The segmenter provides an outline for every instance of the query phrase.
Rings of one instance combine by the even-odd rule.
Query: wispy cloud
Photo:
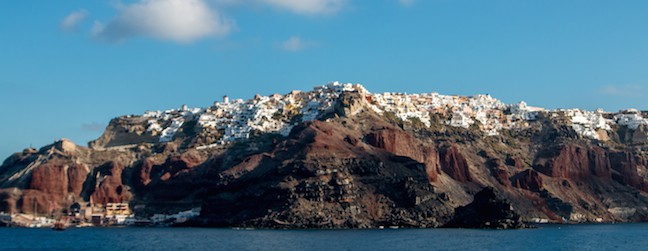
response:
[[[211,9],[203,0],[142,0],[131,4],[121,4],[117,7],[119,14],[112,20],[105,24],[101,22],[95,22],[92,31],[93,37],[110,42],[119,42],[134,37],[147,37],[183,43],[189,43],[202,38],[215,35],[220,37],[227,34],[234,28],[234,22],[221,16],[215,9]]]
[[[643,96],[645,91],[644,86],[638,85],[607,85],[599,88],[599,93],[604,95],[621,97],[632,98],[638,98]]]
[[[84,131],[91,132],[102,132],[105,130],[106,126],[107,125],[100,123],[96,122],[93,122],[89,123],[85,123],[80,126],[80,129]]]
[[[260,0],[260,1],[274,6],[283,9],[299,14],[309,15],[332,14],[337,12],[341,10],[346,4],[348,0]]]
[[[81,10],[74,11],[69,14],[62,20],[60,24],[60,28],[65,31],[75,31],[78,25],[85,21],[89,15],[89,12],[83,9],[79,9]]]
[[[281,43],[281,48],[286,51],[295,52],[311,48],[317,45],[317,43],[313,41],[306,40],[302,40],[299,36],[293,36]]]
[[[404,6],[409,6],[413,5],[416,1],[417,0],[398,0],[399,3]]]

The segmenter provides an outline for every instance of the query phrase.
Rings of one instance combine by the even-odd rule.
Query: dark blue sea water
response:
[[[5,250],[648,250],[648,224],[607,224],[603,225],[549,225],[536,229],[510,230],[429,229],[339,230],[244,230],[188,228],[77,228],[59,232],[47,229],[0,228],[0,249]]]

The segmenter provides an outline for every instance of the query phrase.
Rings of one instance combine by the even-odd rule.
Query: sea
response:
[[[534,229],[508,230],[444,229],[398,229],[354,230],[268,230],[201,228],[70,228],[62,232],[48,229],[13,228],[0,228],[0,250],[186,250],[648,250],[648,224],[628,224],[542,225]]]

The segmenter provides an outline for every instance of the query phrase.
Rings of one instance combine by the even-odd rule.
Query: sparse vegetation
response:
[[[281,120],[283,116],[283,114],[281,110],[278,111],[274,113],[273,112],[272,119],[275,120]]]
[[[394,112],[387,112],[387,111],[383,113],[383,115],[389,122],[393,123],[398,126],[401,127],[403,126],[403,122],[399,117],[398,118]]]
[[[427,128],[427,126],[419,119],[421,118],[415,117],[408,117],[408,121],[411,123],[412,127],[417,128],[415,129]]]

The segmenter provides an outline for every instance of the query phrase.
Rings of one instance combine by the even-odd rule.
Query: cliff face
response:
[[[420,142],[411,134],[407,133],[399,128],[388,128],[369,133],[365,138],[366,143],[377,148],[383,149],[392,154],[399,156],[405,156],[425,165],[426,174],[430,182],[434,182],[438,180],[438,175],[441,173],[439,159],[439,154],[434,144],[425,144]]]
[[[107,151],[97,152],[84,147],[78,146],[67,140],[63,139],[40,149],[27,149],[23,152],[14,154],[4,162],[1,168],[0,199],[0,205],[5,205],[0,211],[11,212],[39,213],[48,215],[67,208],[75,202],[89,201],[91,196],[118,202],[123,201],[128,201],[128,198],[120,197],[113,194],[109,195],[101,195],[101,191],[106,191],[111,186],[123,186],[117,169],[104,173],[96,173],[112,162],[108,161],[113,158],[124,165],[132,160],[132,153],[125,152]],[[95,191],[96,186],[99,190]]]
[[[103,135],[88,148],[63,140],[37,150],[29,149],[11,156],[0,166],[0,211],[50,214],[69,207],[73,202],[90,202],[97,205],[113,202],[130,202],[131,206],[144,205],[146,213],[175,212],[199,206],[202,214],[193,224],[216,226],[244,226],[290,228],[349,228],[386,226],[437,227],[450,222],[449,226],[470,218],[471,206],[455,210],[472,202],[475,195],[485,187],[498,195],[485,200],[493,202],[493,222],[517,226],[518,222],[498,221],[497,216],[512,215],[526,221],[545,219],[555,222],[640,221],[648,219],[647,149],[640,139],[646,127],[618,127],[596,134],[597,139],[583,137],[577,126],[567,126],[561,116],[540,115],[524,125],[491,134],[478,124],[456,126],[448,118],[456,115],[439,113],[429,118],[430,126],[417,119],[403,119],[389,112],[380,113],[373,109],[371,96],[355,92],[346,92],[318,114],[315,120],[298,120],[310,112],[302,107],[303,116],[288,107],[268,114],[282,121],[299,121],[290,127],[279,123],[275,132],[249,130],[250,138],[217,144],[216,136],[239,135],[234,127],[206,129],[204,121],[188,110],[182,119],[173,118],[160,133],[150,125],[160,126],[143,117],[124,117],[113,120]],[[198,146],[204,135],[212,135],[210,139]]]

